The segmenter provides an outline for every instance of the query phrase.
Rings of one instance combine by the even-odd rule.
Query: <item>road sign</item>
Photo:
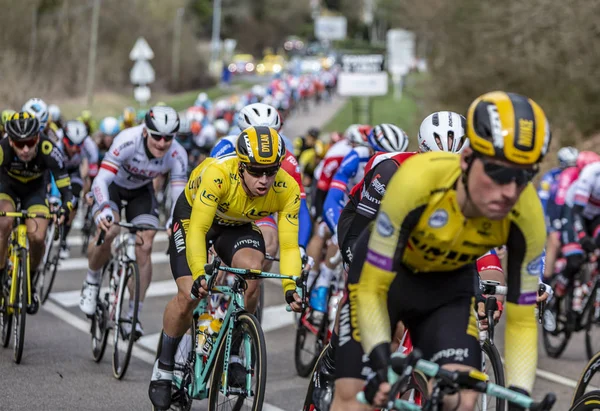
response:
[[[338,77],[338,84],[337,91],[342,96],[382,96],[387,94],[388,90],[388,75],[386,72],[372,73],[353,73],[341,72]]]
[[[149,62],[144,60],[138,60],[134,65],[130,73],[130,79],[132,84],[146,85],[155,82],[155,74],[154,70]]]
[[[142,86],[134,88],[134,99],[140,103],[141,104],[145,104],[150,100],[151,96],[151,91],[149,87],[145,86]]]
[[[149,60],[153,59],[154,55],[153,51],[149,45],[143,37],[139,37],[136,42],[129,55],[130,60],[134,61],[141,60]]]
[[[346,38],[347,24],[347,19],[342,16],[320,16],[315,19],[315,37],[319,40],[342,40]]]
[[[373,54],[371,55],[344,55],[342,58],[342,66],[344,72],[355,73],[377,73],[384,70],[384,55]]]
[[[392,29],[387,32],[387,47],[388,59],[387,64],[389,72],[393,74],[402,75],[407,74],[412,67],[416,64],[415,49],[415,34],[409,31],[398,29]]]

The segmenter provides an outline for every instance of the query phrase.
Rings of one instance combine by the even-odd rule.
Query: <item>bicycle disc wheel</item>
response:
[[[572,404],[575,404],[584,394],[589,386],[594,387],[600,386],[600,352],[598,352],[586,365],[581,374],[573,396]]]
[[[103,296],[99,295],[97,301],[96,310],[92,318],[91,331],[91,342],[93,358],[95,362],[99,362],[102,360],[107,344],[109,331],[108,326],[108,292]],[[102,284],[106,282],[108,286],[108,281],[112,272],[112,262],[103,268],[100,284],[102,289]]]
[[[589,301],[587,309],[587,314],[582,314],[587,317],[587,320],[585,329],[586,351],[589,360],[590,359],[600,350],[600,306],[596,307],[597,302],[600,302],[600,286],[595,285],[589,297]]]
[[[600,410],[600,391],[591,391],[580,398],[570,409],[570,411],[589,411]]]
[[[248,410],[257,411],[262,409],[264,400],[267,373],[266,352],[266,345],[264,334],[256,317],[248,313],[242,313],[237,318],[233,331],[231,347],[226,344],[226,338],[222,339],[211,377],[208,411],[223,410]],[[251,380],[249,391],[248,386],[241,388],[234,388],[231,384],[232,380],[228,378],[228,385],[226,393],[223,384],[223,372],[226,350],[234,346],[240,346],[239,356]]]
[[[24,344],[26,319],[28,300],[28,288],[27,257],[27,250],[21,249],[19,252],[18,264],[17,289],[17,301],[15,301],[15,314],[14,331],[15,335],[14,344],[14,360],[18,365],[21,362]]]
[[[10,288],[6,286],[6,281],[4,284],[0,283],[0,335],[2,347],[6,348],[9,344],[12,330],[12,326],[13,314],[8,314],[8,309]],[[6,275],[10,275],[7,272]]]
[[[505,380],[504,371],[500,355],[495,345],[490,344],[487,340],[482,344],[482,353],[484,356],[484,366],[482,371],[494,379],[492,382],[501,386],[505,386]],[[504,411],[506,406],[505,404],[505,400],[488,396],[484,394],[480,394],[476,409],[481,410],[497,410]]]
[[[306,308],[302,314],[297,327],[294,351],[294,359],[297,372],[299,376],[305,378],[309,376],[313,369],[325,345],[325,339],[327,336],[329,322],[327,313],[324,315],[321,321],[317,326],[313,325],[310,321],[311,314],[315,314]]]
[[[121,280],[125,282],[120,294],[117,296],[114,333],[113,362],[112,360],[114,378],[122,379],[126,373],[135,340],[135,333],[138,316],[140,285],[139,269],[136,262],[129,262],[125,267],[124,273],[120,274],[126,276]],[[128,289],[130,284],[132,294],[129,295],[129,301],[133,301],[133,312],[130,318],[129,313],[128,304],[124,304]],[[124,334],[122,325],[128,322],[131,326],[131,331],[129,335]]]
[[[542,332],[543,330],[543,345],[548,355],[553,358],[558,358],[564,351],[570,339],[571,333],[568,325],[569,317],[569,310],[571,312],[573,289],[572,285],[564,296],[554,296],[547,305],[544,314]]]
[[[264,303],[264,283],[261,281],[259,284],[259,298],[256,313],[256,317],[258,321],[262,324],[263,313]]]

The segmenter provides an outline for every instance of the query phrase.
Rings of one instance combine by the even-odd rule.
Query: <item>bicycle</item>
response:
[[[180,344],[176,357],[185,358],[183,363],[175,362],[172,397],[172,408],[190,411],[193,400],[202,400],[208,398],[209,403],[208,410],[215,410],[221,408],[218,403],[220,396],[226,398],[226,402],[234,401],[233,410],[239,410],[253,396],[251,410],[262,410],[265,395],[267,366],[266,359],[266,341],[261,327],[255,316],[245,310],[244,299],[244,292],[247,286],[246,280],[253,280],[265,278],[280,279],[291,279],[295,281],[300,295],[305,295],[304,275],[292,277],[260,270],[232,268],[221,265],[221,261],[217,256],[211,264],[205,265],[206,278],[210,295],[220,293],[230,298],[219,333],[209,340],[210,351],[207,355],[202,351],[206,345],[198,346],[199,333],[198,322],[201,315],[208,311],[208,298],[202,299],[194,311],[191,329],[191,344],[189,348]],[[238,359],[246,369],[246,384],[242,387],[235,387],[230,384],[228,373],[233,347],[239,347]],[[233,285],[214,285],[219,271],[234,274]],[[162,333],[158,343],[156,358],[159,358],[162,345]],[[202,276],[194,282],[194,287],[199,287]],[[252,376],[257,378],[253,389]],[[228,396],[235,397],[229,400]]]
[[[81,248],[81,252],[83,255],[87,254],[88,244],[89,246],[89,241],[92,236],[94,229],[95,224],[93,219],[92,206],[86,203],[86,210],[84,214],[83,225],[81,229],[82,244]]]
[[[528,396],[519,392],[489,382],[489,377],[484,373],[476,370],[466,371],[453,371],[445,369],[433,362],[421,359],[421,352],[415,348],[408,356],[396,352],[391,355],[391,364],[388,370],[388,380],[392,386],[388,398],[387,409],[402,411],[438,411],[442,409],[443,399],[446,395],[452,395],[463,389],[473,390],[515,404],[531,411],[550,411],[556,400],[556,396],[552,393],[547,393],[541,402],[536,402]],[[428,399],[423,406],[417,405],[402,399],[398,399],[398,395],[406,390],[407,382],[414,370],[419,371],[434,380],[433,389]],[[366,404],[365,394],[361,391],[356,397],[359,402]]]
[[[592,387],[591,385],[594,377],[600,370],[600,352],[597,352],[591,359],[584,368],[581,374],[575,389],[571,405],[570,411],[590,411],[600,409],[600,378],[594,380],[594,385],[593,390],[586,393]]]
[[[59,225],[57,231],[55,221],[50,221],[46,235],[45,244],[45,250],[44,255],[34,277],[33,283],[38,285],[38,294],[42,305],[46,302],[50,294],[56,275],[60,259],[59,252],[59,248],[54,245],[62,238],[64,227],[63,225]]]
[[[152,226],[117,222],[118,226],[128,229],[128,232],[122,232],[113,242],[113,255],[103,268],[101,276],[100,284],[107,283],[98,293],[96,311],[92,316],[91,333],[92,354],[95,362],[101,362],[107,345],[109,332],[113,331],[113,355],[112,362],[113,376],[119,380],[124,377],[128,367],[134,343],[137,339],[135,332],[135,328],[137,321],[140,289],[140,276],[135,253],[137,233],[148,230],[161,231],[166,231],[166,229]],[[133,301],[133,312],[130,319],[127,310],[123,310],[123,305],[129,292],[129,302]],[[103,230],[98,239],[97,245],[102,245],[106,233]],[[122,327],[127,323],[131,325],[131,333],[127,334]]]
[[[25,223],[26,219],[38,218],[53,219],[55,214],[28,213],[27,211],[13,212],[1,211],[0,217],[7,217],[15,219],[14,227],[10,235],[7,256],[6,277],[0,280],[0,333],[2,346],[6,348],[10,341],[10,329],[14,318],[14,362],[20,364],[23,352],[27,309],[37,303],[32,298],[31,288],[32,278],[30,270],[29,243],[27,236],[27,227]]]
[[[599,350],[600,346],[594,347],[594,340],[600,340],[592,337],[593,328],[600,328],[600,275],[594,274],[597,262],[590,260],[593,254],[587,254],[586,261],[572,279],[568,280],[564,294],[556,291],[557,286],[564,276],[556,275],[550,283],[555,290],[554,297],[547,305],[544,317],[543,336],[544,347],[548,355],[553,358],[558,358],[564,352],[573,332],[585,331],[585,342],[588,359],[592,358],[595,352]],[[589,291],[583,297],[581,304],[582,310],[575,310],[573,305],[576,287],[575,283],[581,281],[580,287],[586,287]]]

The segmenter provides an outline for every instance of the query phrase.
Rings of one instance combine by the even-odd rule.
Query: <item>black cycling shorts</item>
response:
[[[158,218],[159,214],[157,201],[152,184],[148,184],[136,189],[128,189],[118,186],[113,182],[108,187],[110,202],[110,207],[120,215],[123,208],[125,208],[125,217],[127,221],[133,224],[145,224],[158,227],[159,222]],[[93,209],[94,214],[100,209],[96,203]]]
[[[414,274],[404,266],[400,266],[388,292],[388,310],[392,336],[395,331],[397,323],[402,320],[409,331],[413,345],[421,350],[424,358],[442,365],[452,363],[464,364],[479,369],[481,365],[481,349],[479,343],[474,307],[474,277],[477,273],[475,265],[470,264],[460,269],[452,272],[422,273]],[[356,291],[367,252],[369,232],[365,230],[355,245],[354,260],[349,269],[345,296],[340,309],[339,344],[335,351],[336,379],[343,378],[365,379],[372,372],[360,342],[360,331],[357,327]]]
[[[265,254],[265,243],[260,229],[253,223],[249,223],[236,226],[222,226],[214,223],[211,227],[206,235],[206,243],[212,242],[216,252],[225,265],[231,266],[232,260],[235,253],[239,250],[245,248],[250,248],[258,250]],[[169,240],[169,249],[170,263],[173,276],[176,279],[185,276],[191,276],[192,274],[187,261],[186,254],[186,237],[192,209],[188,202],[184,192],[182,192],[177,201],[173,213],[173,217],[172,234]]]
[[[5,174],[2,174],[0,180],[0,200],[6,200],[12,202],[16,210],[16,204],[19,200],[21,205],[21,210],[26,210],[33,213],[49,213],[47,198],[47,185],[44,177],[24,183],[20,182],[9,177]]]

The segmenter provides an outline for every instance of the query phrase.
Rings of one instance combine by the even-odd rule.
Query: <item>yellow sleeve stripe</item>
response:
[[[64,188],[69,186],[70,184],[70,177],[67,176],[67,177],[60,179],[56,180],[56,184],[57,188]]]

